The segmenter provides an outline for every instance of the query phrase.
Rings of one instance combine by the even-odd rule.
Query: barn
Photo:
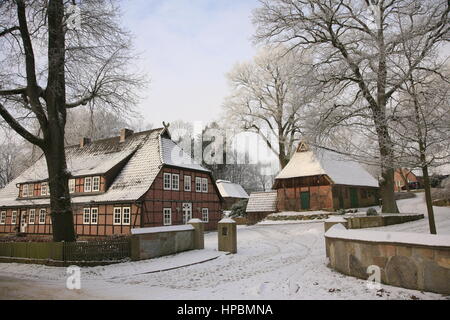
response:
[[[168,129],[160,128],[136,133],[127,129],[122,129],[119,136],[95,141],[84,138],[76,145],[66,147],[66,154],[68,170],[71,174],[69,182],[76,234],[80,236],[95,236],[128,235],[132,228],[164,226],[185,224],[190,218],[200,218],[205,224],[205,229],[215,229],[222,213],[222,200],[210,171],[198,164],[175,143],[171,139]],[[0,233],[14,233],[18,231],[25,234],[48,235],[52,233],[51,213],[49,203],[50,190],[48,184],[47,166],[45,157],[41,157],[38,161],[0,191]]]
[[[379,203],[379,188],[377,180],[370,175],[361,165],[348,157],[330,150],[321,148],[310,148],[305,142],[301,142],[289,162],[278,175],[275,180],[273,189],[277,190],[277,211],[332,210],[371,206]]]

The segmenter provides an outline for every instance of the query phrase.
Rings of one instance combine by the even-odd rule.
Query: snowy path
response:
[[[0,264],[0,299],[34,298],[49,299],[101,299],[105,298],[128,299],[409,299],[413,298],[428,299],[443,299],[441,295],[426,293],[382,285],[383,290],[378,292],[366,288],[365,281],[342,275],[326,267],[325,251],[323,233],[323,223],[316,223],[242,227],[238,228],[238,253],[234,255],[221,255],[216,259],[204,263],[167,271],[147,274],[138,274],[145,270],[154,269],[162,265],[172,265],[199,255],[207,256],[216,254],[217,233],[209,233],[205,235],[206,251],[192,251],[172,256],[145,261],[98,267],[82,268],[82,290],[74,291],[65,289],[65,268],[50,267],[34,265]],[[423,220],[402,225],[386,227],[417,232],[427,232],[427,221]],[[438,208],[437,221],[443,231],[450,225],[450,208]],[[399,201],[400,206],[421,206],[420,198]]]

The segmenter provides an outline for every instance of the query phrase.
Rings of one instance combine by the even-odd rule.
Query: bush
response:
[[[336,212],[336,214],[341,215],[343,215],[347,212],[343,209],[338,209]]]
[[[369,208],[366,213],[367,216],[374,216],[378,215],[378,211],[377,213],[376,209],[372,208]]]
[[[230,217],[246,217],[246,209],[248,201],[247,199],[245,200],[241,200],[238,202],[232,205],[230,215]]]

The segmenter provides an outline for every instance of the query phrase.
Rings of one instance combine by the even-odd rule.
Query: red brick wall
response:
[[[301,211],[300,204],[300,192],[310,192],[310,210],[333,209],[333,200],[332,193],[330,184],[324,186],[299,187],[287,188],[283,188],[277,189],[277,211]]]
[[[217,223],[221,218],[221,205],[218,193],[209,174],[184,169],[164,167],[157,176],[150,189],[145,196],[143,209],[142,222],[143,227],[163,226],[163,208],[172,208],[172,225],[178,225],[183,223],[183,219],[182,204],[185,202],[192,203],[192,214],[193,218],[202,218],[201,208],[209,208],[209,221],[205,226],[206,230],[217,229]],[[180,191],[168,190],[163,190],[163,173],[174,173],[179,174],[180,180]],[[208,178],[208,193],[195,191],[195,177]],[[191,191],[184,191],[184,175],[191,175]]]

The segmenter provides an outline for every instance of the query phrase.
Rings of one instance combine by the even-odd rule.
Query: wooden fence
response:
[[[85,242],[10,242],[0,243],[0,256],[1,260],[14,259],[24,260],[24,262],[31,260],[37,263],[41,261],[52,261],[65,263],[90,262],[108,262],[119,261],[131,257],[131,241],[128,239],[100,240]]]

